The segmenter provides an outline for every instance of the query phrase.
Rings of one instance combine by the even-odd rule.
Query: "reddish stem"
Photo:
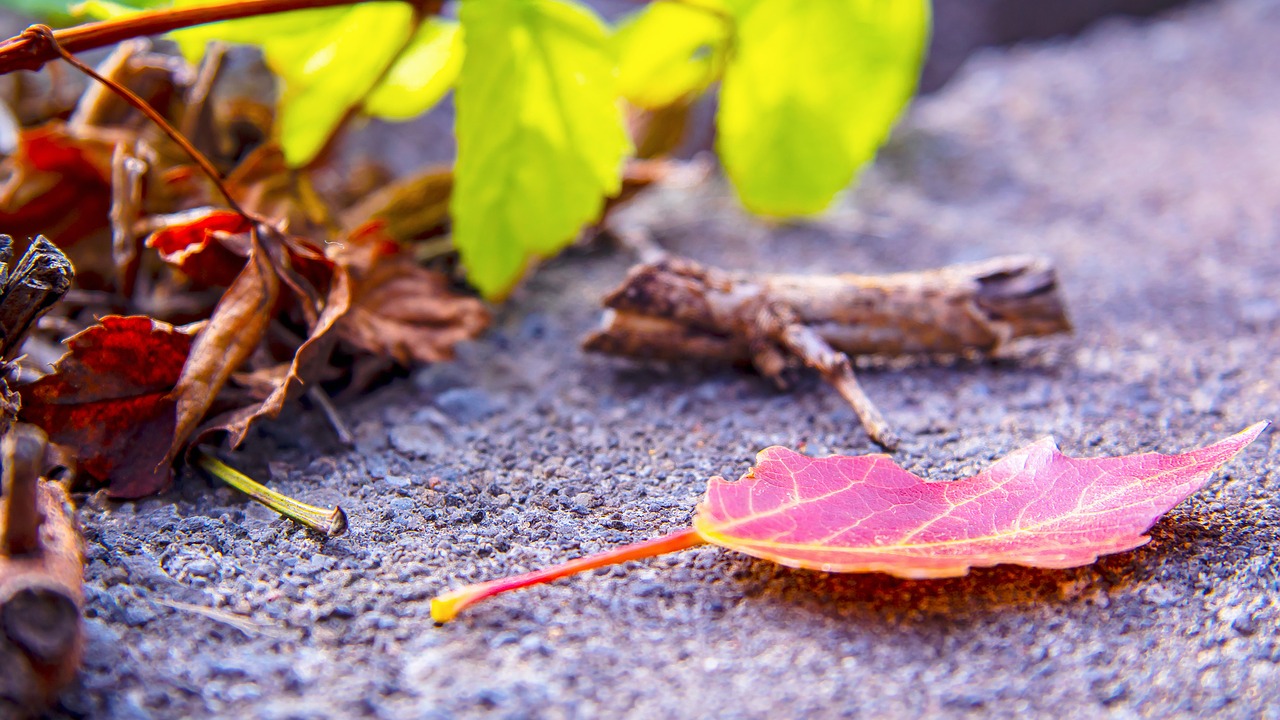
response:
[[[625,546],[585,557],[552,567],[502,579],[466,586],[435,597],[431,603],[432,618],[438,623],[444,623],[452,619],[464,609],[481,600],[505,592],[548,582],[588,570],[633,560],[649,558],[698,546],[706,542],[692,527],[665,536]]]
[[[155,35],[208,23],[304,9],[357,4],[364,0],[229,0],[223,3],[181,8],[160,8],[110,20],[91,23],[55,31],[54,36],[60,46],[73,53],[107,46],[135,37]],[[0,74],[21,70],[36,70],[59,56],[51,48],[30,38],[20,35],[0,42]],[[439,3],[429,1],[412,3],[419,8],[438,8]]]

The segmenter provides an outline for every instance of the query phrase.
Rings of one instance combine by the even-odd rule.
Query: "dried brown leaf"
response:
[[[172,443],[165,458],[166,462],[173,460],[199,425],[228,378],[250,355],[260,342],[271,320],[280,290],[280,278],[263,240],[255,230],[249,258],[244,268],[223,296],[206,325],[197,337],[182,373],[170,397],[176,402],[177,420]]]
[[[333,330],[348,311],[351,295],[350,277],[341,267],[335,267],[326,302],[309,336],[297,350],[286,372],[275,385],[271,393],[258,405],[242,409],[216,420],[201,432],[224,430],[230,434],[231,447],[240,445],[254,424],[263,419],[273,419],[279,415],[287,401],[297,396],[308,384],[316,381],[326,366],[333,346],[339,336]]]
[[[457,295],[449,290],[447,279],[440,273],[421,267],[384,234],[377,223],[358,228],[337,253],[335,259],[349,269],[353,279],[353,295],[349,312],[339,325],[338,331],[344,340],[360,349],[390,358],[402,364],[433,362],[450,359],[457,343],[475,337],[488,326],[489,314],[483,303],[475,298]]]

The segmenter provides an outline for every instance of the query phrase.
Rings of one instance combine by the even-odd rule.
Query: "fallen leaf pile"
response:
[[[1176,455],[1150,453],[1110,458],[1078,459],[1064,456],[1049,438],[1012,453],[974,477],[950,482],[928,482],[904,470],[885,455],[814,458],[777,446],[760,451],[756,464],[736,483],[713,477],[689,530],[584,558],[550,569],[460,588],[432,600],[432,613],[437,622],[447,622],[469,605],[487,597],[598,567],[710,543],[789,566],[835,572],[881,572],[905,578],[934,578],[964,575],[970,568],[1009,564],[1066,569],[1091,563],[1101,555],[1131,550],[1150,541],[1145,533],[1166,512],[1203,486],[1214,472],[1255,439],[1269,424],[1261,421],[1235,435],[1200,449]]]
[[[389,235],[387,208],[368,204],[348,209],[364,192],[341,183],[322,194],[311,182],[314,175],[291,170],[270,137],[271,111],[243,100],[223,102],[200,90],[191,68],[175,58],[150,54],[144,42],[123,43],[99,71],[142,96],[172,124],[181,128],[223,174],[228,193],[247,214],[233,210],[187,155],[141,114],[98,86],[90,87],[70,116],[25,118],[16,150],[0,163],[0,230],[18,236],[19,244],[43,233],[75,262],[77,285],[44,324],[39,342],[66,340],[67,354],[50,369],[29,357],[23,371],[21,419],[38,425],[79,459],[80,477],[122,499],[160,492],[172,481],[172,464],[192,442],[222,434],[236,447],[259,421],[275,418],[290,399],[323,386],[356,390],[393,365],[449,359],[454,346],[485,329],[489,314],[480,300],[454,291],[445,273],[416,263],[412,246]],[[22,97],[6,97],[11,107],[23,107]]]

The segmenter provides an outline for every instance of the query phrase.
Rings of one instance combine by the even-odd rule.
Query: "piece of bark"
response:
[[[83,642],[80,616],[83,603],[81,549],[72,506],[64,488],[56,482],[41,480],[40,474],[45,462],[46,440],[38,427],[16,423],[0,442],[0,460],[3,464],[3,494],[0,498],[0,669],[0,717],[25,717],[48,705],[61,687],[72,679],[79,665]]]
[[[61,250],[42,236],[34,239],[16,266],[9,270],[9,264],[13,251],[13,239],[7,235],[0,235],[0,360],[8,361],[17,354],[27,333],[39,318],[69,290],[74,274],[74,268]]]
[[[1047,335],[1071,330],[1050,262],[1029,256],[1011,256],[923,271],[874,276],[849,274],[804,276],[722,271],[685,258],[669,257],[634,267],[623,283],[602,301],[607,309],[601,327],[583,342],[588,351],[646,359],[751,363],[766,376],[781,382],[783,370],[799,362],[817,369],[850,402],[873,440],[887,448],[896,444],[887,424],[857,384],[848,355],[960,354],[974,352],[998,355],[1009,341],[1021,337]]]

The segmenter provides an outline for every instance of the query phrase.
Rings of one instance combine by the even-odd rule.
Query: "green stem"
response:
[[[260,484],[214,457],[194,448],[191,453],[197,465],[206,472],[277,512],[312,529],[332,537],[343,534],[347,528],[347,517],[339,505],[330,510],[306,504],[272,490]]]
[[[519,575],[487,582],[469,585],[438,596],[431,601],[431,614],[436,623],[444,623],[454,618],[464,609],[481,600],[502,593],[552,581],[570,575],[601,567],[688,549],[705,543],[704,539],[691,527],[665,536],[629,545],[581,558],[556,566]]]

